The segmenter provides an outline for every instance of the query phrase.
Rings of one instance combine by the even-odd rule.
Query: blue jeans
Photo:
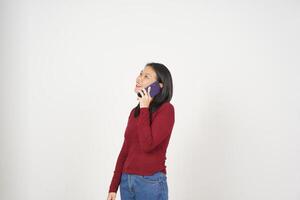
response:
[[[120,192],[121,200],[168,200],[168,192],[167,175],[162,172],[157,172],[151,175],[146,175],[142,176],[142,175],[131,174],[125,173],[123,172],[121,177],[120,188]]]

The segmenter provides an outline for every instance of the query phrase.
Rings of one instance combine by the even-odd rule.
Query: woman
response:
[[[144,68],[136,79],[135,93],[139,93],[141,97],[137,97],[138,105],[132,109],[128,118],[127,126],[125,131],[123,144],[117,160],[114,172],[109,189],[108,200],[115,200],[119,184],[120,186],[120,195],[122,200],[168,200],[168,188],[165,161],[167,148],[175,120],[174,107],[170,102],[173,92],[173,85],[171,75],[167,67],[159,63],[148,63]],[[159,82],[160,91],[156,96],[150,97],[151,86],[146,92],[145,88],[156,81]]]

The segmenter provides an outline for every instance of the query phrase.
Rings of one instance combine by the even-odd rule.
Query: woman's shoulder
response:
[[[130,117],[133,113],[135,109],[135,107],[131,108],[131,110],[129,115]]]
[[[128,117],[129,118],[131,118],[133,115],[135,108],[135,107],[131,108],[130,107],[130,111]]]
[[[156,111],[158,111],[153,113],[158,113],[162,111],[173,111],[174,113],[174,105],[170,102],[165,102],[161,104]],[[132,107],[134,108],[131,108],[130,112],[129,117],[132,116],[135,110],[136,106]]]
[[[165,103],[161,104],[157,111],[159,112],[164,111],[173,111],[174,113],[174,105],[170,102],[163,102]]]
[[[172,103],[170,102],[165,102],[161,105],[161,107],[165,106],[163,107],[174,107]]]

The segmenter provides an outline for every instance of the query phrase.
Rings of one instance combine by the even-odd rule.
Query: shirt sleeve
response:
[[[109,192],[117,192],[118,190],[119,184],[120,184],[123,167],[123,166],[128,154],[128,143],[126,139],[125,135],[124,133],[124,138],[122,146],[118,156],[116,164],[115,163],[115,168],[113,176],[111,180],[111,182],[109,188]],[[127,124],[128,126],[129,119],[133,110],[132,110],[128,118],[128,120]]]
[[[162,105],[163,107],[156,112],[158,112],[156,116],[153,120],[151,125],[150,126],[149,112],[150,112],[149,108],[145,107],[140,108],[140,113],[138,119],[138,126],[137,124],[138,132],[138,136],[139,142],[143,151],[145,152],[149,152],[156,148],[159,144],[165,140],[171,133],[174,125],[175,119],[174,107],[171,103],[167,103]]]

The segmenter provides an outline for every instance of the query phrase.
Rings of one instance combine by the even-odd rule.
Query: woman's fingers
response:
[[[115,200],[115,197],[111,196],[109,196],[108,200]]]
[[[148,93],[144,87],[142,90],[144,92],[144,96],[148,96]],[[148,90],[149,92],[149,88],[150,88],[149,86]]]
[[[144,95],[143,89],[142,89],[139,91],[137,92],[140,93],[141,97],[140,97],[141,99]]]
[[[143,97],[144,96],[146,95],[146,91],[145,88],[142,88]]]
[[[150,97],[151,96],[150,93],[151,87],[149,87],[148,90],[148,96]]]
[[[109,193],[108,196],[107,200],[116,200],[116,193]]]

